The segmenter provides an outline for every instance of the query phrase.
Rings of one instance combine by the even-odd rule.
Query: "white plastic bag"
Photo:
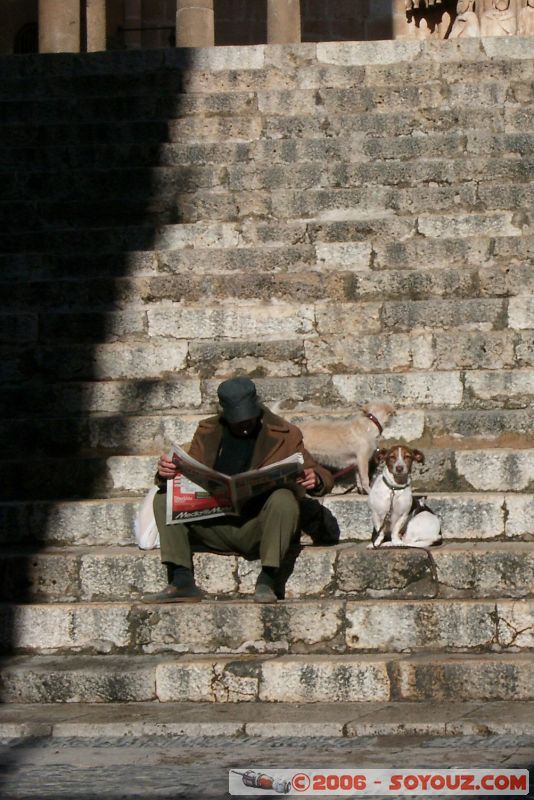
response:
[[[134,522],[134,535],[139,548],[147,550],[160,547],[160,541],[153,510],[153,503],[154,497],[158,490],[158,486],[152,486],[148,492],[139,507]]]

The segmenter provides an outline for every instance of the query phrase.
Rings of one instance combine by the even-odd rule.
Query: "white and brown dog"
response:
[[[362,407],[360,415],[349,422],[342,420],[311,422],[299,425],[303,433],[305,446],[318,462],[340,470],[351,465],[356,465],[356,482],[359,493],[370,492],[369,471],[369,462],[377,446],[378,438],[390,417],[395,413],[395,408],[390,402],[369,402]]]
[[[425,504],[423,499],[413,499],[411,485],[411,473],[413,462],[424,464],[424,455],[421,451],[401,445],[396,445],[390,448],[378,451],[376,459],[385,466],[374,480],[369,494],[368,501],[371,510],[374,528],[373,539],[370,548],[385,546],[427,547],[441,543],[440,520]]]

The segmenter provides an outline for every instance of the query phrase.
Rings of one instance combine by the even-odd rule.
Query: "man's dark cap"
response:
[[[259,416],[261,410],[258,399],[255,385],[248,377],[240,377],[232,379],[226,380],[219,385],[217,392],[223,415],[227,422],[234,424]]]

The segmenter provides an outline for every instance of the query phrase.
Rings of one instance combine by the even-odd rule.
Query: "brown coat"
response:
[[[325,468],[317,464],[309,452],[305,449],[302,434],[299,428],[272,413],[268,409],[264,409],[263,413],[261,430],[258,436],[251,463],[251,469],[263,467],[284,459],[298,452],[304,456],[304,468],[313,468],[321,479],[323,485],[308,493],[317,496],[329,493],[333,486],[333,479],[331,473]],[[189,455],[209,467],[213,467],[217,456],[222,436],[222,425],[218,416],[213,416],[200,422],[194,436],[189,449]]]

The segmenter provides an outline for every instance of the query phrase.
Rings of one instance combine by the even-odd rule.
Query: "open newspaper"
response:
[[[175,477],[167,482],[167,523],[171,524],[206,519],[227,514],[238,515],[246,502],[264,493],[281,487],[294,485],[297,477],[303,470],[303,455],[298,453],[266,467],[230,476],[209,468],[192,458],[177,445],[173,445],[170,457],[177,467],[178,471]]]

